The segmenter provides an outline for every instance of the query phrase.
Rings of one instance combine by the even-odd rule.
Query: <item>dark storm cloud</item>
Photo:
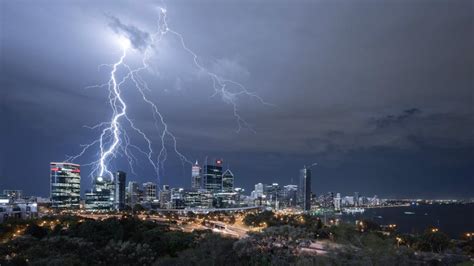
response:
[[[314,184],[316,193],[330,190],[344,192],[357,191],[382,195],[471,196],[473,155],[474,139],[473,83],[474,43],[472,32],[472,9],[470,3],[462,0],[362,1],[214,1],[166,1],[169,26],[185,36],[186,44],[199,55],[199,62],[219,75],[236,80],[274,106],[263,106],[252,97],[238,97],[236,101],[239,113],[257,133],[245,129],[238,133],[232,106],[218,97],[210,97],[214,92],[210,78],[192,64],[192,58],[181,49],[178,41],[172,37],[163,39],[151,55],[149,70],[142,73],[150,88],[149,97],[155,100],[178,140],[178,148],[192,159],[223,157],[237,176],[236,184],[249,189],[257,181],[286,184],[296,177],[301,166],[316,161],[320,162]],[[129,38],[135,48],[127,62],[132,66],[141,59],[139,53],[149,45],[150,35],[156,28],[158,1],[80,1],[42,1],[3,1],[1,15],[1,55],[0,118],[3,123],[0,154],[0,188],[23,188],[27,193],[47,195],[48,191],[48,161],[63,160],[65,155],[78,152],[80,143],[89,143],[98,133],[82,127],[110,119],[106,90],[83,88],[87,86],[107,82],[109,68],[96,66],[115,62],[122,52],[116,41],[117,34]],[[159,140],[150,110],[127,82],[122,90],[129,105],[129,116],[155,140]],[[182,170],[181,162],[170,153],[162,183],[189,187],[189,169]],[[129,177],[141,182],[153,180],[153,171],[137,166],[138,175]],[[88,163],[97,155],[93,152],[78,163]],[[85,173],[82,183],[86,188],[90,185]],[[114,167],[126,165],[119,160]],[[82,172],[89,173],[85,165]]]
[[[420,110],[416,108],[412,108],[410,109],[404,110],[401,114],[397,115],[389,115],[382,118],[378,118],[374,120],[375,125],[379,128],[382,128],[387,127],[392,125],[396,125],[402,123],[406,120],[422,112]]]
[[[112,15],[106,15],[110,21],[109,25],[112,30],[118,34],[123,36],[129,39],[133,47],[143,52],[150,44],[151,38],[150,40],[150,35],[148,32],[140,30],[140,29],[133,25],[125,24],[118,18]]]

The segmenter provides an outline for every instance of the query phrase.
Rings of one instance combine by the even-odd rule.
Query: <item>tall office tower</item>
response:
[[[163,185],[163,187],[159,194],[160,207],[163,208],[170,208],[171,206],[171,191],[169,185]]]
[[[50,193],[52,205],[52,208],[59,209],[79,209],[80,197],[80,165],[76,164],[59,162],[51,162],[50,165],[51,174],[50,177]]]
[[[115,209],[120,211],[124,209],[125,207],[125,197],[126,177],[126,173],[122,171],[117,171],[115,174],[114,182],[115,186]]]
[[[259,184],[255,184],[254,189],[255,190],[251,192],[251,197],[254,199],[261,198],[263,196],[264,190],[264,185],[261,183],[257,183]]]
[[[299,199],[300,205],[304,211],[309,211],[311,208],[311,170],[304,167],[306,168],[304,168],[300,170],[299,183]]]
[[[337,211],[341,211],[342,200],[341,195],[340,193],[337,193],[335,198],[334,199],[334,210]]]
[[[216,160],[216,165],[205,165],[203,170],[202,177],[202,188],[209,191],[213,193],[217,193],[222,191],[222,160]]]
[[[153,201],[157,199],[157,184],[156,184],[152,182],[148,182],[143,184],[144,196],[145,201],[149,201],[149,202]]]
[[[128,198],[128,204],[133,207],[133,206],[139,202],[139,198],[140,194],[139,187],[138,183],[134,181],[130,181],[128,184],[127,192]]]
[[[94,179],[93,189],[85,194],[85,205],[86,209],[91,210],[113,210],[115,206],[115,196],[114,198],[115,190],[115,185],[113,181],[108,178],[104,178],[99,176]]]
[[[233,192],[234,186],[234,176],[232,172],[228,169],[223,173],[222,178],[222,191],[225,192]]]
[[[197,159],[195,163],[192,167],[192,178],[191,187],[196,190],[201,188],[201,168],[199,165]]]

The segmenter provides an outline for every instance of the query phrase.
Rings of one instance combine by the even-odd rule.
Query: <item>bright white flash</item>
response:
[[[131,44],[130,40],[127,38],[123,36],[119,36],[119,37],[118,41],[122,48],[122,49],[127,50],[129,47],[130,49]]]
[[[135,175],[134,166],[138,160],[137,155],[144,156],[148,162],[154,169],[159,182],[168,154],[168,148],[172,148],[173,152],[181,159],[182,163],[193,164],[178,149],[177,139],[171,132],[165,119],[158,107],[147,95],[151,90],[145,80],[139,74],[150,67],[148,63],[153,52],[162,39],[168,36],[176,38],[180,43],[182,49],[192,57],[195,67],[210,78],[214,92],[211,96],[220,96],[224,102],[232,106],[233,113],[237,121],[238,131],[244,126],[252,130],[248,124],[239,114],[236,101],[240,96],[246,96],[254,98],[264,104],[268,104],[256,94],[247,90],[242,84],[232,80],[224,78],[210,71],[200,63],[198,55],[186,45],[184,37],[179,33],[169,28],[166,15],[166,9],[160,7],[157,31],[151,37],[151,44],[144,49],[140,67],[134,68],[130,67],[126,61],[127,54],[133,47],[129,39],[121,35],[118,40],[122,49],[121,55],[116,62],[110,65],[110,73],[108,82],[101,85],[89,86],[99,88],[106,88],[109,95],[109,104],[112,111],[112,115],[109,121],[100,123],[90,128],[101,131],[99,138],[88,144],[82,145],[82,150],[78,155],[67,157],[67,161],[73,161],[84,155],[87,151],[94,147],[99,147],[98,160],[85,164],[94,167],[91,176],[108,176],[113,180],[113,175],[108,166],[117,156],[124,156],[128,161],[131,171]],[[127,105],[126,100],[121,93],[122,89],[126,84],[128,89],[135,89],[142,97],[143,103],[149,106],[153,115],[155,128],[159,134],[159,149],[155,150],[155,145],[143,130],[138,127],[129,116],[127,112]],[[132,139],[132,135],[139,136],[143,145],[136,144],[139,140]]]

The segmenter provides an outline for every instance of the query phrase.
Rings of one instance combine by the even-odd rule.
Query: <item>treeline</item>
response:
[[[262,232],[250,233],[248,237],[241,239],[227,238],[208,230],[196,231],[189,233],[173,230],[165,224],[141,220],[132,216],[120,218],[112,218],[100,221],[83,219],[76,217],[55,217],[38,220],[12,222],[0,225],[0,238],[5,241],[0,246],[0,265],[159,265],[348,265],[405,265],[436,262],[447,264],[453,264],[467,260],[465,256],[437,257],[429,256],[425,258],[415,254],[414,249],[407,244],[400,246],[393,237],[384,236],[373,230],[361,232],[354,226],[343,224],[337,226],[325,225],[316,217],[311,216],[299,217],[283,217],[267,212],[247,217],[244,222],[267,223]],[[302,251],[315,241],[322,239],[327,243],[325,255],[317,255]]]

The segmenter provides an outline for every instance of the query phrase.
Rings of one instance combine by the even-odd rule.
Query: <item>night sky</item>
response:
[[[192,58],[180,47],[176,38],[166,37],[155,49],[150,68],[143,74],[151,90],[150,94],[168,121],[169,128],[177,137],[179,150],[191,160],[221,158],[236,176],[236,186],[243,187],[249,193],[257,182],[286,184],[297,183],[299,169],[314,162],[320,163],[313,170],[313,191],[317,194],[329,191],[351,194],[355,191],[368,196],[449,198],[473,197],[474,177],[474,15],[471,1],[443,0],[405,0],[235,1],[165,1],[169,26],[183,34],[188,46],[194,50],[205,67],[224,77],[240,82],[273,106],[263,105],[253,97],[242,96],[235,99],[241,115],[255,131],[244,128],[238,133],[232,106],[218,96],[213,97],[212,81],[192,64]],[[84,88],[107,82],[110,69],[98,65],[114,63],[122,52],[116,36],[122,34],[132,37],[133,51],[127,63],[138,64],[149,34],[156,30],[160,1],[39,1],[0,0],[0,133],[0,189],[23,189],[26,194],[47,196],[49,192],[49,163],[80,152],[80,145],[95,140],[100,132],[85,128],[110,119],[111,113],[105,88]],[[149,108],[142,103],[132,87],[123,87],[131,118],[156,142],[159,138]],[[192,167],[182,164],[175,154],[170,152],[160,184],[190,187]],[[128,178],[141,182],[156,181],[156,176],[142,157],[133,177],[124,158],[118,158],[109,167],[129,172]],[[74,162],[84,164],[97,159],[97,148]],[[90,188],[89,167],[82,166],[82,186]]]

